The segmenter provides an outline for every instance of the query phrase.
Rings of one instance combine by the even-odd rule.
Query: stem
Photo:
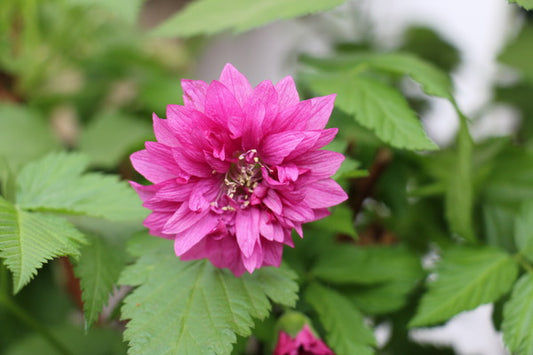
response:
[[[532,274],[533,274],[533,267],[521,253],[520,252],[514,255],[514,259],[528,272]]]
[[[65,347],[51,332],[38,321],[35,319],[22,308],[15,303],[13,301],[9,296],[8,291],[7,274],[7,270],[4,265],[0,262],[0,306],[2,306],[13,314],[17,318],[40,334],[55,348],[57,352],[63,355],[73,355],[70,350]]]

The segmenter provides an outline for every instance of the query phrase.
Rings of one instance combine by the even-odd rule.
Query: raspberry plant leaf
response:
[[[16,293],[34,277],[41,266],[48,261],[56,257],[68,255],[78,257],[80,244],[85,243],[85,237],[74,227],[64,219],[56,216],[39,213],[33,213],[25,211],[0,198],[0,256],[9,270],[13,273],[14,292]]]
[[[524,355],[533,353],[533,334],[531,330],[533,326],[533,277],[531,274],[526,274],[519,279],[515,285],[510,299],[506,303],[504,308],[502,328],[504,340],[510,351],[514,354]]]
[[[373,333],[365,324],[362,314],[355,307],[352,303],[341,294],[318,283],[312,283],[305,292],[305,299],[314,309],[317,313],[322,324],[327,332],[326,337],[327,342],[337,354],[360,354],[365,355],[374,353],[373,347],[376,343]]]
[[[415,316],[408,325],[412,327],[428,326],[440,323],[463,311],[471,310],[482,304],[494,302],[510,290],[518,274],[518,266],[515,260],[508,254],[498,249],[490,247],[454,247],[444,254],[436,269],[436,280],[429,282],[428,290],[423,296]]]
[[[126,297],[122,312],[122,319],[129,319],[124,336],[129,343],[129,354],[178,354],[182,355],[223,354],[230,354],[237,339],[236,335],[249,336],[255,319],[263,319],[268,315],[271,308],[269,298],[278,303],[291,307],[295,305],[298,287],[293,272],[284,268],[264,268],[238,278],[225,269],[217,269],[205,260],[186,262],[180,261],[166,244],[165,248],[145,252],[134,265],[127,267],[121,276],[119,283],[138,287]]]

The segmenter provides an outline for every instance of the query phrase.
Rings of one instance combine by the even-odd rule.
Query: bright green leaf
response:
[[[96,236],[92,236],[90,245],[85,246],[81,251],[81,255],[75,267],[76,276],[80,279],[84,312],[85,316],[86,328],[96,321],[103,307],[107,302],[114,286],[117,282],[120,274],[125,265],[126,259],[124,249],[116,248],[104,239]]]
[[[533,353],[533,321],[533,275],[527,274],[519,279],[515,285],[510,299],[506,303],[504,307],[502,329],[505,344],[513,354],[522,355],[527,355]]]
[[[363,317],[350,301],[336,291],[327,288],[317,283],[312,283],[305,292],[305,300],[310,303],[317,313],[327,333],[326,337],[327,343],[338,355],[347,355],[356,354],[361,355],[374,353],[372,348],[375,344],[373,332],[365,325]]]
[[[436,280],[429,283],[429,290],[422,298],[421,303],[415,316],[411,321],[409,325],[413,327],[427,326],[442,322],[463,311],[470,310],[482,304],[494,302],[510,290],[518,274],[518,267],[515,261],[505,252],[489,247],[472,248],[464,247],[457,247],[445,253],[438,265],[436,272]]]
[[[451,230],[471,242],[475,241],[476,239],[472,223],[473,199],[472,164],[472,155],[473,143],[466,124],[466,118],[462,117],[458,137],[458,145],[456,155],[455,168],[450,173],[445,198],[446,217],[450,225]]]
[[[83,235],[69,223],[65,220],[55,216],[38,213],[32,213],[21,210],[0,198],[0,257],[4,259],[4,263],[13,274],[14,288],[15,293],[28,283],[42,265],[55,257],[68,255],[79,256],[79,244],[85,241]]]
[[[124,337],[129,342],[131,354],[174,354],[178,355],[230,354],[237,335],[249,336],[254,322],[253,318],[263,319],[268,315],[271,307],[268,298],[290,307],[294,306],[297,289],[294,272],[282,269],[264,268],[238,278],[226,270],[214,268],[207,260],[186,262],[180,261],[173,252],[170,244],[167,248],[145,253],[134,265],[127,268],[121,276],[120,283],[139,287],[128,296],[122,309],[122,319],[129,319]]]
[[[523,204],[518,215],[515,218],[515,242],[518,249],[523,255],[531,261],[533,261],[533,202],[529,201]]]
[[[237,32],[242,32],[276,20],[296,17],[330,9],[343,3],[345,0],[322,0],[318,1],[298,0],[228,0],[224,1],[214,0],[196,0],[154,30],[155,35],[171,37],[177,36],[185,37],[203,34],[211,34],[225,30],[231,29]]]
[[[330,59],[322,59],[306,57],[302,60],[307,63],[325,70],[341,71],[374,69],[376,70],[408,75],[415,81],[421,84],[423,89],[428,95],[441,97],[452,101],[454,100],[451,94],[453,89],[451,81],[448,75],[430,63],[423,60],[414,55],[407,53],[356,53],[350,55],[340,56]]]
[[[58,149],[60,145],[53,135],[51,130],[44,117],[42,117],[36,112],[25,107],[5,104],[0,104],[0,156],[4,156],[7,160],[12,170],[16,171],[23,165],[32,160],[40,157],[53,150]]]
[[[116,176],[93,173],[81,174],[89,162],[85,156],[79,154],[57,153],[47,156],[24,167],[19,176],[17,182],[18,186],[16,200],[19,207],[26,209],[43,210],[77,214],[84,214],[95,217],[101,217],[111,220],[131,220],[144,218],[146,214],[137,195],[127,183],[119,180]]]
[[[533,0],[507,0],[511,3],[515,3],[527,10],[533,10]]]
[[[418,279],[423,276],[419,258],[415,255],[411,254],[407,249],[398,247],[360,247],[342,246],[323,252],[311,273],[319,279],[329,282],[339,284],[367,284],[371,285],[390,281],[399,280],[412,279],[412,275],[418,275]]]
[[[103,167],[108,168],[114,167],[125,155],[134,146],[145,140],[149,140],[151,136],[151,125],[143,121],[140,121],[118,113],[110,113],[100,115],[92,120],[86,129],[83,130],[80,137],[79,150],[89,156],[92,164]]]
[[[419,120],[409,106],[406,100],[398,91],[374,78],[351,73],[344,73],[326,76],[308,76],[310,87],[319,94],[324,95],[332,93],[337,93],[336,105],[343,110],[353,115],[356,121],[362,125],[374,131],[379,138],[395,147],[414,150],[434,150],[438,147],[427,137]]]
[[[128,23],[135,24],[140,11],[141,7],[145,0],[115,0],[111,1],[103,0],[71,0],[70,2],[73,4],[77,4],[87,6],[97,6],[102,8],[108,11],[117,17],[123,20]]]

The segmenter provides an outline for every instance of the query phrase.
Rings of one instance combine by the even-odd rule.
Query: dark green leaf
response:
[[[120,274],[125,265],[126,259],[124,249],[119,249],[101,237],[92,236],[90,245],[85,246],[81,251],[81,255],[75,267],[76,277],[80,278],[80,284],[82,291],[82,296],[86,327],[87,328],[96,321],[103,307],[107,302],[114,286],[117,282]]]
[[[520,253],[524,255],[529,261],[533,261],[533,202],[529,201],[524,203],[519,213],[515,218],[515,242],[518,249]]]
[[[336,291],[327,288],[318,283],[312,283],[305,292],[305,298],[313,307],[317,313],[327,333],[326,337],[327,343],[338,355],[347,355],[356,354],[361,355],[374,353],[372,347],[376,344],[373,333],[365,324],[363,317],[350,301]]]
[[[508,254],[497,249],[486,247],[473,248],[463,247],[456,247],[445,253],[436,270],[436,280],[429,283],[429,290],[422,298],[421,303],[415,316],[411,321],[409,325],[413,327],[432,325],[445,321],[460,312],[473,309],[482,304],[496,301],[511,288],[518,274],[518,267],[515,261]]]
[[[533,0],[507,0],[511,3],[515,3],[527,10],[532,10],[533,8]]]

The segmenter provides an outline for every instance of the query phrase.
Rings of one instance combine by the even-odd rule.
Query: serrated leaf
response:
[[[446,216],[451,230],[467,240],[472,242],[476,240],[472,222],[473,200],[472,161],[472,155],[473,143],[469,133],[465,117],[461,117],[460,129],[459,129],[457,150],[455,160],[454,169],[449,176],[445,197],[445,202]]]
[[[53,258],[68,255],[79,256],[79,245],[85,242],[84,236],[67,221],[59,217],[37,213],[32,213],[21,210],[4,200],[0,197],[0,257],[4,259],[4,263],[13,274],[14,289],[15,293],[28,283],[42,265]]]
[[[410,53],[362,53],[340,56],[330,59],[322,59],[307,57],[301,59],[306,63],[319,67],[324,70],[347,71],[367,68],[376,70],[408,75],[415,81],[421,84],[423,89],[428,95],[441,97],[453,101],[452,90],[452,83],[448,75],[430,63]]]
[[[533,8],[533,0],[507,0],[511,3],[515,3],[527,10],[532,10]]]
[[[506,345],[513,354],[522,355],[527,355],[533,353],[533,321],[533,275],[527,274],[521,277],[514,286],[510,299],[506,303],[504,307],[502,328],[504,341]]]
[[[372,347],[376,344],[373,333],[365,324],[362,314],[356,309],[352,303],[342,295],[335,291],[327,288],[318,283],[312,283],[305,292],[305,299],[316,311],[322,324],[327,332],[326,336],[327,344],[334,350],[337,355],[347,355],[356,354],[361,355],[374,353]]]
[[[153,34],[161,36],[176,36],[185,37],[203,34],[211,34],[225,30],[231,29],[237,32],[242,32],[276,20],[296,17],[330,9],[343,3],[345,0],[323,0],[319,1],[297,0],[228,0],[224,1],[214,0],[196,0],[154,30]]]
[[[516,245],[518,249],[529,261],[533,261],[533,202],[529,201],[523,204],[518,214],[515,218],[515,235],[514,237]]]
[[[217,269],[205,260],[186,262],[181,261],[173,254],[171,244],[166,248],[146,253],[132,266],[125,269],[119,283],[139,286],[126,298],[122,311],[122,319],[129,319],[124,336],[130,345],[129,354],[174,354],[178,355],[230,354],[237,335],[248,336],[256,318],[263,319],[268,315],[271,307],[268,298],[290,307],[294,306],[297,287],[294,273],[283,269],[265,268],[258,270],[251,275],[247,275],[237,278],[227,270]]]
[[[113,246],[103,238],[96,236],[90,236],[91,243],[83,248],[79,259],[75,267],[75,274],[80,280],[86,329],[96,321],[103,307],[107,302],[115,284],[117,283],[119,276],[125,265],[126,259],[124,250]]]
[[[127,154],[129,149],[136,144],[149,139],[152,136],[150,124],[119,113],[106,113],[95,117],[81,134],[79,144],[79,150],[89,156],[91,164],[107,168],[113,167]]]
[[[409,326],[416,327],[432,325],[442,322],[463,311],[470,310],[482,304],[494,302],[510,290],[518,274],[518,267],[514,259],[501,250],[489,247],[472,248],[464,247],[457,247],[445,253],[438,265],[436,272],[436,280],[429,283],[429,289],[422,298],[421,303],[414,318],[410,321]]]
[[[422,270],[419,259],[416,255],[412,254],[404,248],[396,247],[358,247],[342,246],[323,252],[311,273],[319,279],[332,283],[341,284],[376,284],[390,281],[399,280],[411,279],[413,275],[423,276]]]
[[[134,24],[137,20],[141,7],[145,0],[115,0],[111,1],[101,0],[71,0],[71,3],[80,5],[89,6],[97,6],[102,8],[108,11],[117,17],[128,23]]]
[[[88,162],[87,157],[81,154],[65,153],[55,153],[47,156],[37,161],[30,163],[21,171],[17,180],[17,189],[16,200],[18,206],[25,209],[55,211],[64,213],[83,214],[95,217],[101,217],[111,220],[128,220],[141,219],[146,216],[146,211],[142,208],[138,197],[127,183],[119,180],[117,176],[94,173],[80,174],[86,169]]]
[[[438,147],[427,137],[419,120],[409,106],[406,100],[398,91],[374,78],[352,73],[344,73],[325,76],[308,76],[310,87],[317,93],[323,95],[337,93],[336,105],[343,110],[353,115],[356,121],[362,125],[374,131],[379,138],[395,147],[414,150],[434,150]]]
[[[21,106],[4,104],[0,104],[0,156],[4,156],[7,160],[11,169],[15,171],[31,160],[38,158],[55,149],[59,149],[60,145],[53,135],[51,129],[47,124],[45,118],[40,116],[37,112]]]

